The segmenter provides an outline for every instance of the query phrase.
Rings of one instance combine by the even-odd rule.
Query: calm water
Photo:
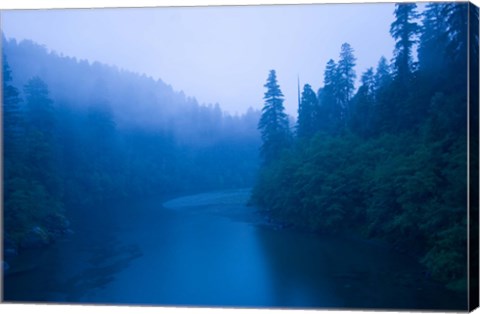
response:
[[[43,251],[32,251],[19,257],[14,261],[12,274],[6,277],[4,285],[5,301],[67,302],[72,303],[187,305],[199,306],[333,308],[352,307],[356,308],[465,309],[466,298],[446,290],[425,278],[420,267],[413,259],[390,250],[385,246],[366,241],[314,235],[288,230],[278,230],[264,223],[254,209],[243,205],[248,196],[248,189],[204,194],[175,199],[163,204],[162,199],[110,205],[108,211],[99,207],[96,216],[78,218],[75,235]]]

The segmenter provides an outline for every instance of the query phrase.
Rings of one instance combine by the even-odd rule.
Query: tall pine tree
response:
[[[419,31],[419,26],[416,21],[419,17],[416,4],[411,3],[407,4],[397,4],[394,12],[395,16],[395,21],[391,24],[390,33],[396,42],[394,52],[394,60],[393,64],[394,74],[394,84],[392,87],[392,93],[390,101],[395,103],[393,110],[393,116],[396,116],[396,120],[393,126],[393,131],[398,131],[410,129],[414,129],[418,124],[420,116],[416,111],[415,104],[413,100],[417,96],[412,96],[413,86],[413,74],[414,70],[413,55],[413,50],[416,43]]]
[[[278,158],[282,151],[289,145],[290,139],[289,121],[283,104],[284,100],[284,96],[277,82],[276,74],[275,70],[271,70],[264,86],[267,90],[264,96],[264,101],[265,101],[258,127],[261,133],[262,142],[261,153],[264,162],[268,163]]]
[[[338,131],[340,124],[340,106],[336,97],[338,86],[338,76],[337,65],[334,60],[330,59],[327,63],[324,73],[324,88],[319,89],[317,98],[319,105],[319,126],[320,130],[329,133],[334,133]]]
[[[308,138],[315,134],[318,130],[319,123],[318,120],[319,115],[317,98],[315,93],[309,84],[305,84],[303,90],[298,110],[297,135],[300,138]]]
[[[407,4],[396,4],[395,15],[395,20],[391,25],[390,32],[392,36],[396,41],[394,53],[394,66],[396,79],[406,85],[410,77],[410,75],[413,69],[413,63],[412,58],[413,52],[413,48],[417,40],[417,36],[419,31],[419,26],[416,20],[419,16],[416,10],[417,6],[413,3]]]
[[[369,68],[362,76],[361,80],[362,84],[352,101],[352,114],[350,117],[350,124],[352,131],[364,137],[371,135],[372,125],[372,120],[375,97],[375,78],[373,68]]]
[[[354,51],[350,44],[345,43],[341,45],[341,50],[337,68],[338,87],[337,90],[337,98],[341,107],[340,118],[342,122],[342,126],[345,126],[346,122],[348,118],[350,109],[349,106],[350,100],[352,99],[355,87],[354,84],[355,84],[356,74],[354,68],[356,64],[356,59],[354,55]]]
[[[392,90],[391,86],[392,80],[391,71],[391,67],[386,58],[382,56],[379,61],[377,67],[374,77],[375,93],[374,97],[375,101],[372,119],[372,130],[374,134],[379,134],[383,132],[393,130],[396,119],[395,103],[391,101]]]
[[[439,77],[438,74],[445,76],[445,67],[448,63],[446,54],[449,36],[447,23],[444,15],[445,11],[445,3],[430,3],[426,5],[426,10],[422,14],[422,22],[420,40],[420,44],[418,50],[419,70],[431,80],[438,81]]]
[[[15,155],[18,159],[19,149],[19,142],[22,136],[21,133],[23,128],[22,115],[20,104],[21,100],[19,96],[19,91],[11,84],[12,78],[11,70],[4,55],[3,60],[3,73],[2,92],[3,100],[2,104],[3,114],[3,140],[4,162],[11,162],[15,159]],[[8,166],[5,170],[9,170]]]
[[[27,158],[26,162],[31,172],[31,176],[34,181],[46,189],[46,193],[51,196],[55,195],[59,195],[60,186],[58,174],[55,170],[58,163],[55,138],[55,118],[53,106],[53,102],[50,97],[48,87],[44,81],[38,77],[34,77],[28,81],[24,88],[28,118],[28,124],[26,132],[28,148],[26,154]]]

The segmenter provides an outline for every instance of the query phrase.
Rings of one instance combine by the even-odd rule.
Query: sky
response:
[[[323,73],[328,59],[338,60],[341,44],[348,41],[354,49],[357,60],[356,70],[358,79],[368,67],[376,66],[381,56],[392,58],[394,42],[389,33],[390,24],[393,20],[394,3],[376,4],[335,4],[252,6],[180,7],[98,9],[2,10],[1,21],[2,30],[7,38],[30,39],[60,54],[104,63],[162,80],[177,90],[197,99],[201,103],[219,103],[222,108],[232,114],[245,112],[249,107],[261,109],[263,105],[264,85],[270,69],[276,69],[279,84],[284,94],[286,111],[295,117],[297,110],[297,77],[302,85],[308,83],[316,90],[323,85]]]

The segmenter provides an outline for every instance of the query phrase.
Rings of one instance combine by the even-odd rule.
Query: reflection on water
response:
[[[57,244],[45,250],[33,250],[21,255],[14,262],[12,270],[5,279],[4,290],[4,300],[9,301],[40,302],[75,302],[84,301],[89,302],[89,294],[98,289],[104,289],[114,281],[114,275],[128,266],[132,260],[138,258],[142,255],[137,245],[129,245],[123,244],[111,237],[98,237],[95,242],[74,238],[62,243]]]
[[[464,308],[467,299],[446,290],[425,278],[419,265],[411,258],[389,250],[383,246],[360,240],[306,234],[285,230],[274,230],[266,228],[257,228],[258,239],[261,243],[265,258],[269,262],[270,278],[276,288],[274,304],[291,307],[340,308],[376,308],[447,309]]]
[[[17,258],[12,274],[5,279],[5,301],[26,301],[209,306],[254,307],[404,308],[463,309],[467,299],[445,290],[424,278],[418,264],[412,259],[366,241],[314,235],[287,230],[275,230],[263,224],[256,211],[243,205],[249,190],[231,192],[213,193],[167,201],[165,209],[158,200],[113,205],[115,216],[91,217],[77,224],[76,234],[66,242],[62,242],[43,251],[32,251]]]

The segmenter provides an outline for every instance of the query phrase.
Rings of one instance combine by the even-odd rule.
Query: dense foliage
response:
[[[159,81],[97,63],[90,63],[48,53],[46,49],[30,41],[17,42],[3,38],[3,45],[4,181],[4,235],[6,252],[12,252],[20,248],[47,244],[68,231],[68,220],[81,216],[87,217],[92,213],[90,208],[99,208],[103,202],[136,197],[147,197],[204,190],[247,187],[253,184],[258,165],[259,132],[256,128],[260,113],[251,109],[242,115],[233,116],[223,112],[218,105],[203,105]]]
[[[467,286],[467,87],[467,14],[470,7],[471,21],[478,21],[478,11],[467,4],[431,3],[420,16],[414,4],[397,4],[390,32],[396,42],[391,66],[384,57],[379,62],[375,72],[371,67],[361,77],[361,85],[354,95],[352,85],[355,78],[353,49],[347,44],[342,45],[339,62],[329,60],[324,75],[324,85],[318,92],[316,99],[309,92],[310,86],[306,84],[299,107],[299,114],[295,144],[269,164],[263,166],[252,196],[252,201],[257,204],[269,215],[285,224],[321,233],[357,234],[384,239],[396,247],[418,257],[427,269],[427,274],[455,289],[465,290]],[[478,34],[470,38],[472,47],[478,47]],[[418,61],[413,58],[415,44],[418,44]]]

